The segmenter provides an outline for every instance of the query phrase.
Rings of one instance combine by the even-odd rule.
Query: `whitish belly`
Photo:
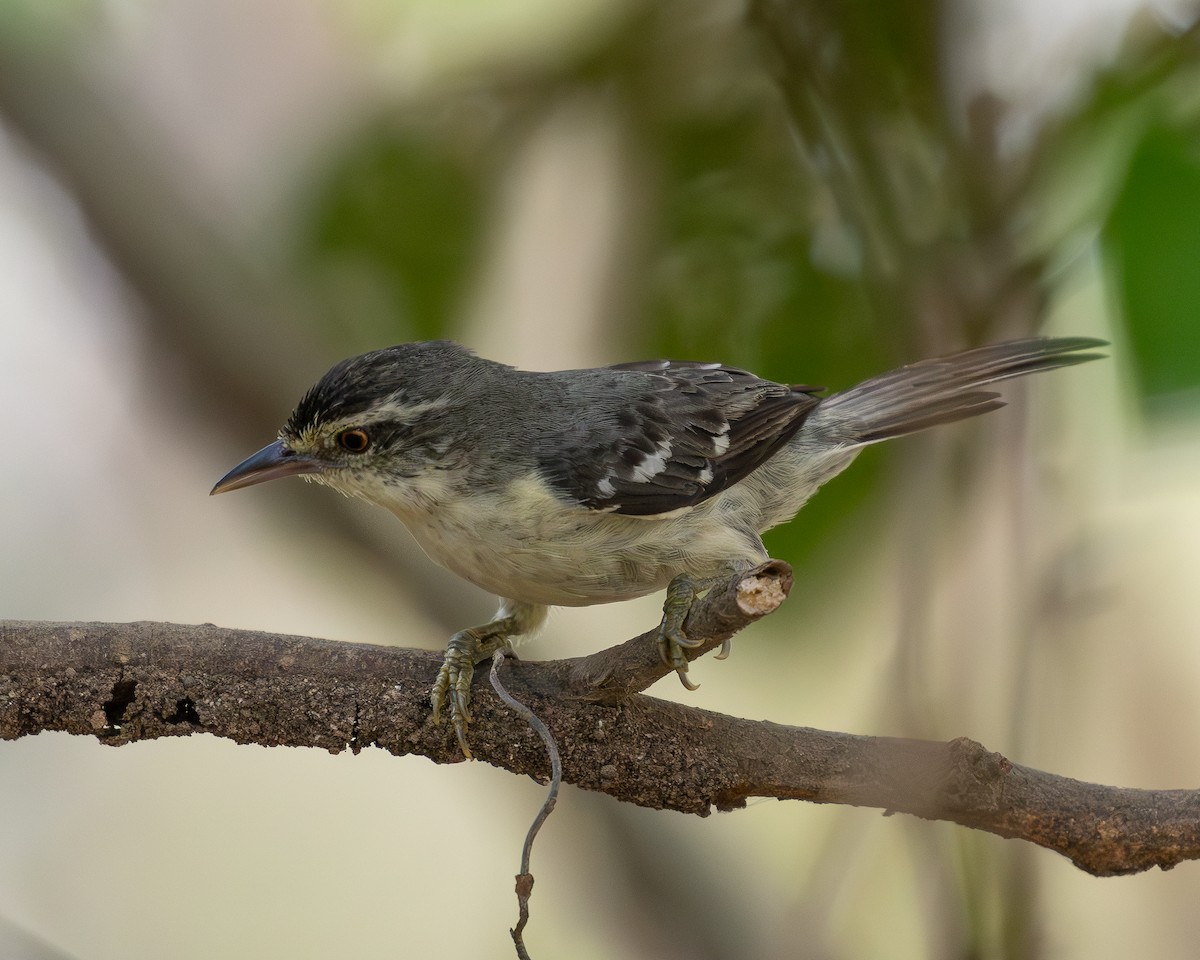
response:
[[[556,502],[539,511],[522,510],[522,520],[510,504],[481,504],[469,510],[457,505],[418,517],[401,516],[429,558],[465,579],[498,596],[530,603],[560,606],[581,606],[635,598],[662,589],[679,573],[707,576],[728,560],[762,560],[761,544],[699,514],[704,509],[660,518],[635,518],[568,508]]]

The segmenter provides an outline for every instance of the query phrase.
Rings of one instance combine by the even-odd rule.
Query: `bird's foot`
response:
[[[703,597],[724,578],[697,579],[681,573],[668,584],[662,620],[658,629],[657,643],[660,654],[664,662],[675,670],[685,688],[690,691],[698,689],[698,684],[692,683],[688,677],[688,661],[685,650],[699,647],[703,641],[689,639],[684,630],[684,624],[694,601]],[[717,659],[726,659],[730,650],[730,643],[726,639],[717,655]]]
[[[503,618],[485,625],[460,631],[452,636],[430,696],[433,723],[440,723],[443,709],[448,702],[451,722],[462,753],[469,760],[472,754],[467,741],[467,731],[472,718],[469,708],[471,697],[471,686],[475,664],[492,657],[496,650],[506,645],[513,634],[511,618]]]

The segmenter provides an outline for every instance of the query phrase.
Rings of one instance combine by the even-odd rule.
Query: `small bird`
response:
[[[551,605],[580,606],[630,599],[668,588],[657,639],[663,657],[690,690],[685,649],[694,645],[682,630],[692,600],[708,583],[768,559],[760,534],[792,518],[821,485],[842,471],[866,445],[995,410],[1005,402],[986,386],[997,381],[1097,359],[1102,340],[1075,337],[1014,340],[904,366],[825,397],[821,387],[780,384],[720,363],[649,361],[570,371],[532,372],[484,359],[452,341],[414,342],[382,349],[339,362],[305,394],[274,441],[229,471],[210,491],[216,494],[295,474],[387,508],[405,524],[431,560],[502,599],[495,619],[453,635],[430,698],[436,723],[447,703],[460,748],[469,758],[470,686],[475,664],[542,624]]]

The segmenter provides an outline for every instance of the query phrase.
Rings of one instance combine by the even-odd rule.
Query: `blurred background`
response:
[[[208,500],[215,479],[271,438],[304,389],[338,358],[404,340],[448,335],[495,359],[539,370],[659,356],[722,360],[776,379],[841,387],[905,361],[1039,331],[1110,339],[1110,360],[1012,385],[1004,412],[867,453],[767,544],[798,572],[789,604],[738,638],[729,662],[700,661],[690,704],[739,715],[869,734],[976,739],[1020,762],[1082,779],[1137,787],[1190,787],[1200,782],[1200,322],[1200,41],[1192,2],[907,0],[892,2],[436,0],[6,0],[0,7],[0,416],[8,452],[0,472],[0,617],[198,622],[441,649],[451,631],[491,615],[493,601],[426,562],[400,527],[370,508],[293,481]],[[44,735],[0,746],[0,957],[20,958],[508,956],[520,843],[543,789],[482,764],[246,747],[202,736],[109,749],[91,739]],[[567,787],[534,852],[532,954],[581,958],[1194,957],[1200,937],[1200,865],[1101,881],[1030,845],[873,811],[765,801],[705,819],[641,810]],[[652,626],[661,597],[559,614],[524,656],[548,658],[592,651]],[[685,697],[669,678],[653,694]]]

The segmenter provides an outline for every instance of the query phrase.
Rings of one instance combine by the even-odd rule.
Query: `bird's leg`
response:
[[[487,624],[465,629],[454,634],[447,647],[443,663],[431,692],[433,723],[440,723],[443,708],[448,700],[451,721],[462,752],[467,759],[473,758],[467,742],[467,728],[472,719],[469,709],[471,684],[475,665],[489,658],[499,649],[508,645],[512,638],[533,631],[546,619],[547,607],[505,600],[496,618]]]
[[[702,644],[701,640],[694,641],[686,636],[683,627],[694,601],[703,597],[716,585],[725,581],[729,575],[749,568],[754,564],[750,561],[729,561],[722,565],[722,572],[714,576],[703,578],[696,578],[686,574],[677,575],[668,586],[663,608],[663,617],[657,632],[657,643],[662,660],[674,669],[686,689],[695,690],[699,687],[688,679],[688,662],[684,649],[692,649]],[[730,653],[730,641],[726,639],[717,655],[716,659],[725,659]]]

